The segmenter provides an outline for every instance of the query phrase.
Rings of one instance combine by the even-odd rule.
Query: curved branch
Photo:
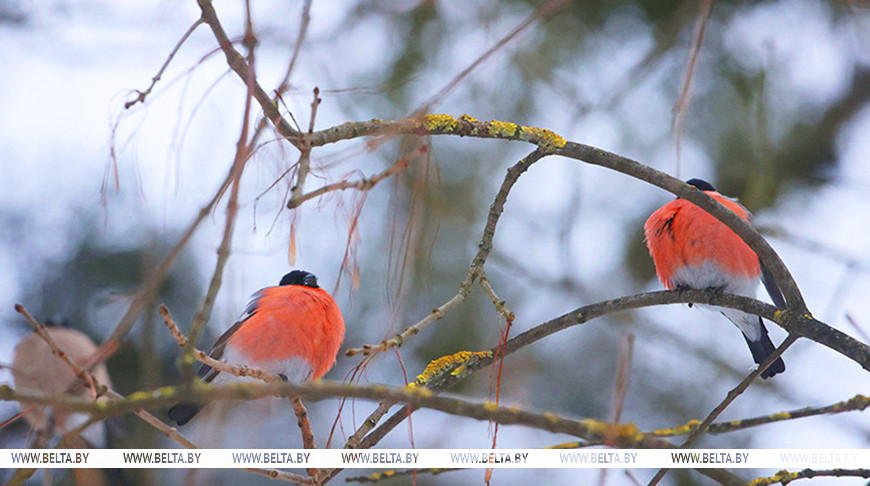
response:
[[[772,248],[750,224],[699,190],[667,174],[622,156],[580,143],[570,142],[548,130],[498,121],[481,122],[465,114],[457,118],[447,115],[428,115],[424,117],[390,121],[376,119],[360,122],[350,122],[310,134],[308,140],[311,146],[323,145],[357,137],[394,134],[449,135],[524,141],[532,143],[549,154],[560,155],[611,169],[639,179],[662,188],[697,205],[721,221],[734,231],[755,251],[770,270],[782,291],[791,310],[802,313],[808,313],[805,303],[797,285],[786,266]]]
[[[721,221],[745,241],[772,273],[786,300],[789,309],[810,315],[799,289],[791,274],[778,255],[762,236],[746,221],[701,191],[665,173],[639,163],[633,160],[587,145],[571,142],[567,142],[558,154],[618,171],[662,188],[697,205]]]
[[[592,319],[616,312],[658,305],[688,303],[706,304],[741,310],[763,317],[777,324],[790,333],[809,338],[834,350],[858,363],[865,369],[870,371],[870,347],[808,315],[800,315],[787,311],[779,310],[769,304],[747,297],[708,290],[671,290],[652,292],[608,300],[582,307],[569,312],[518,335],[507,343],[507,352],[510,353],[561,330],[584,323]]]

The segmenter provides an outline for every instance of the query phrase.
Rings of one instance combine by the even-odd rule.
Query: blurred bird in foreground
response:
[[[654,261],[658,277],[667,289],[689,288],[694,289],[716,288],[729,293],[755,298],[759,279],[763,282],[774,303],[781,308],[785,307],[784,299],[772,276],[754,251],[735,233],[723,223],[699,207],[686,200],[678,198],[655,211],[645,223],[644,228],[648,249]],[[775,350],[774,346],[760,317],[732,309],[718,309],[742,331],[755,363],[760,364]],[[701,190],[745,220],[749,220],[750,214],[742,205],[719,194],[711,184],[699,179],[691,179],[686,182]],[[784,371],[786,366],[781,358],[777,358],[760,376],[766,379]]]
[[[67,394],[83,398],[92,398],[92,391],[89,384],[77,377],[69,365],[53,354],[52,349],[38,334],[34,332],[24,337],[15,347],[12,368],[15,389],[36,391],[49,395]],[[87,414],[54,410],[48,406],[22,402],[21,406],[23,410],[25,420],[36,434],[37,440],[50,438],[55,435],[62,435],[81,425],[89,418]],[[47,332],[60,350],[73,362],[83,367],[98,349],[90,338],[77,330],[61,326],[50,321],[45,323]],[[85,429],[81,435],[90,445],[101,448],[106,446],[106,427],[104,422],[98,422]],[[100,363],[91,370],[94,377],[100,384],[111,388],[111,382],[105,365]]]
[[[261,289],[255,293],[242,318],[226,331],[215,343],[210,353],[212,358],[224,361],[231,365],[242,365],[259,368],[280,375],[283,379],[294,382],[319,379],[332,368],[344,337],[345,325],[340,310],[331,296],[318,286],[316,277],[312,273],[296,270],[284,276],[278,286]],[[180,426],[185,424],[202,409],[202,404],[180,403],[169,409],[168,416]],[[218,383],[240,378],[219,371],[203,363],[199,369],[199,376],[207,383]]]

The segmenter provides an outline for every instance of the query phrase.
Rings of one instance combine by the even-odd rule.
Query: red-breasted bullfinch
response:
[[[60,358],[53,354],[52,348],[34,332],[25,336],[15,347],[12,368],[15,387],[21,390],[29,389],[51,395],[68,394],[82,398],[90,398],[92,393],[89,384],[77,377],[71,367]],[[61,435],[84,423],[90,416],[86,414],[55,410],[50,407],[42,405],[34,408],[24,415],[24,419],[40,436],[48,438],[56,434]],[[66,323],[54,323],[50,321],[46,323],[46,330],[56,345],[73,362],[82,366],[94,355],[98,348],[89,337],[77,330],[65,327]],[[106,447],[106,430],[104,421],[90,426],[81,434],[94,447]],[[105,364],[100,363],[91,370],[94,377],[101,385],[112,386]],[[29,410],[34,404],[21,402],[22,410]]]
[[[667,289],[689,288],[694,289],[716,288],[732,294],[755,297],[759,279],[763,282],[774,303],[781,308],[785,307],[784,299],[772,276],[755,253],[740,237],[724,224],[699,207],[684,199],[677,198],[654,212],[645,223],[644,228],[648,248],[654,262],[658,277]],[[760,364],[773,352],[775,348],[760,317],[732,309],[720,309],[723,314],[742,331],[755,363]],[[686,182],[701,190],[745,220],[749,220],[750,214],[742,205],[718,193],[710,183],[699,179],[691,179]],[[768,378],[785,370],[784,362],[779,357],[761,374],[762,378]]]
[[[344,337],[345,327],[342,315],[336,303],[329,294],[318,286],[316,277],[312,273],[296,270],[284,275],[278,286],[261,289],[254,294],[241,319],[217,339],[210,353],[211,358],[222,360],[232,365],[244,365],[266,370],[292,382],[319,379],[332,368]],[[181,403],[169,409],[168,416],[180,426],[186,424],[203,406],[199,404]],[[199,376],[207,383],[211,382],[218,383],[238,378],[204,364],[199,367]]]

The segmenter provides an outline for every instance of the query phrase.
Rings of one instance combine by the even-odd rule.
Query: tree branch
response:
[[[612,169],[662,188],[697,205],[721,221],[734,231],[755,251],[770,270],[783,293],[790,309],[796,312],[808,314],[805,303],[797,285],[787,268],[773,249],[750,224],[699,190],[669,175],[625,157],[590,146],[568,141],[548,130],[498,121],[481,122],[465,114],[457,118],[447,115],[427,115],[423,117],[391,121],[378,119],[360,122],[350,122],[310,134],[307,141],[313,146],[323,145],[357,137],[391,134],[450,135],[525,141],[536,145],[549,154],[559,155]]]
[[[734,388],[728,392],[725,398],[711,411],[700,425],[694,430],[680,447],[680,449],[685,449],[689,448],[697,442],[716,418],[741,394],[745,391],[752,382],[771,364],[782,355],[782,353],[796,341],[798,337],[794,334],[790,334],[782,344],[772,353],[751,373]],[[648,483],[648,486],[655,486],[667,473],[671,469],[667,468],[661,468]]]
[[[197,0],[202,13],[202,19],[208,24],[226,57],[229,66],[247,85],[249,77],[249,67],[244,58],[233,46],[222,26],[213,7],[211,0]],[[276,105],[255,79],[251,86],[254,97],[262,109],[267,118],[272,122],[279,134],[296,147],[302,142],[300,133],[291,126],[281,115]]]
[[[351,348],[346,351],[347,356],[361,354],[366,355],[387,350],[394,347],[400,347],[408,337],[415,335],[432,322],[442,319],[444,315],[466,299],[474,282],[484,275],[483,267],[491,249],[497,223],[503,211],[509,192],[520,176],[533,164],[548,154],[540,148],[531,153],[508,169],[504,180],[490,208],[478,249],[465,278],[460,284],[457,294],[437,308],[424,318],[395,336],[375,345],[365,345],[360,348]],[[495,295],[487,282],[483,287],[488,294]],[[496,305],[497,311],[506,315],[504,306]]]
[[[821,407],[807,407],[790,411],[774,413],[767,415],[751,418],[715,423],[711,424],[708,429],[707,434],[720,434],[776,422],[827,414],[835,414],[853,411],[863,411],[870,406],[870,397],[859,394],[848,400]],[[655,430],[650,433],[658,437],[670,437],[680,435],[686,435],[697,429],[701,422],[697,420],[693,420],[682,425],[666,429]]]
[[[152,81],[148,88],[143,91],[135,90],[137,96],[124,104],[124,108],[127,109],[140,102],[144,103],[147,96],[151,93],[157,82],[161,80],[163,74],[168,66],[183,44],[195,30],[200,25],[203,23],[203,19],[201,18],[195,21],[182,36],[170,53],[164,63],[159,70],[156,75],[152,77]]]
[[[821,477],[853,477],[870,478],[870,469],[844,469],[822,470],[804,469],[797,472],[788,472],[787,470],[779,471],[775,476],[759,478],[750,482],[750,486],[766,486],[778,483],[785,485],[797,479],[801,479]]]
[[[691,303],[707,304],[738,309],[758,315],[774,321],[783,321],[783,326],[794,324],[791,319],[808,319],[824,327],[834,334],[840,332],[806,316],[796,316],[787,311],[781,311],[768,304],[746,297],[708,290],[675,290],[653,292],[609,300],[582,307],[534,327],[508,341],[505,346],[505,356],[557,332],[586,322],[592,319],[616,312],[656,305],[683,303]],[[434,378],[427,384],[427,388],[435,392],[450,388],[468,375],[493,363],[492,355],[481,355],[478,359],[463,366],[463,374],[444,373]],[[379,442],[384,436],[407,417],[407,413],[403,410],[395,413],[367,436],[360,444],[360,448],[368,448]],[[870,354],[865,345],[855,342],[860,351],[856,357],[848,356],[860,363],[866,370],[870,364]],[[836,350],[842,352],[834,346],[829,346]],[[489,353],[495,352],[494,347]]]

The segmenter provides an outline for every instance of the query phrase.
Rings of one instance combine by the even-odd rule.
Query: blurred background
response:
[[[569,1],[525,27],[444,95],[432,97],[501,39],[552,1],[312,1],[309,30],[281,106],[307,128],[314,86],[321,90],[315,130],[356,120],[404,118],[430,100],[430,112],[509,121],[553,130],[567,139],[613,151],[684,179],[702,177],[742,202],[792,271],[815,317],[867,343],[870,330],[870,184],[870,11],[863,1],[714,2],[699,46],[703,1]],[[124,103],[146,88],[183,33],[200,15],[195,1],[5,0],[0,4],[0,160],[0,383],[10,383],[13,346],[31,329],[12,307],[19,302],[40,319],[64,317],[99,343],[109,337],[141,284],[217,190],[232,162],[244,108],[245,86],[228,68],[208,27],[200,26],[180,50],[146,102],[125,111]],[[414,323],[455,294],[477,248],[489,207],[508,167],[532,150],[526,143],[435,136],[426,155],[412,159],[408,170],[362,194],[350,190],[310,201],[294,211],[283,209],[293,179],[281,176],[297,161],[298,152],[269,130],[244,172],[232,250],[217,303],[200,347],[206,347],[238,318],[252,292],[274,284],[293,266],[315,273],[342,307],[348,330],[343,349],[379,341]],[[628,177],[572,160],[550,157],[522,176],[509,197],[486,268],[496,292],[516,314],[512,335],[584,304],[661,288],[643,242],[642,223],[672,195]],[[637,337],[623,419],[649,431],[704,417],[753,366],[738,330],[719,315],[681,305],[615,314],[557,334],[505,360],[500,402],[582,418],[609,417],[620,345],[630,333]],[[155,310],[165,302],[183,329],[187,329],[211,277],[224,224],[226,197],[202,224],[172,267],[157,297],[107,364],[119,393],[179,383],[178,349]],[[813,342],[799,341],[785,355],[786,373],[752,386],[720,417],[729,420],[839,402],[868,389],[870,376],[855,363]],[[294,415],[284,403],[264,401],[211,412],[182,431],[202,447],[301,448]],[[477,286],[465,303],[409,341],[399,350],[410,380],[439,355],[494,347],[505,322]],[[791,421],[703,439],[700,447],[869,447],[870,425],[866,412]],[[256,66],[259,82],[270,92],[283,78],[301,28],[302,0],[250,2],[259,43]],[[306,191],[330,182],[373,175],[396,163],[410,139],[351,140],[314,150]],[[488,424],[423,410],[381,442],[381,447],[490,447]],[[129,470],[127,484],[272,484],[268,479],[238,471]],[[494,471],[494,484],[599,482],[598,471]],[[115,428],[113,447],[180,447],[131,415]],[[544,447],[572,439],[519,427],[500,427],[499,447]],[[396,354],[386,353],[369,365],[360,380],[403,386],[405,378]],[[339,408],[336,400],[308,404],[318,444],[323,447]],[[242,38],[244,2],[221,0],[213,3],[231,39]],[[339,446],[375,405],[359,401],[346,405],[332,443]],[[417,476],[418,484],[483,483],[483,470]],[[489,375],[485,370],[449,392],[477,400],[488,397]],[[0,430],[1,447],[24,447],[28,428],[21,420]],[[646,483],[653,471],[610,472],[603,481],[610,485]],[[674,470],[664,484],[708,484],[709,480],[691,471]],[[341,355],[327,378],[341,381],[359,360]],[[816,479],[813,484],[863,485],[860,479]],[[0,421],[20,411],[17,404],[0,402]],[[784,331],[768,323],[774,343],[782,342]],[[776,471],[739,471],[747,479]],[[69,475],[55,474],[54,482],[73,483]],[[348,471],[337,482],[367,471]]]

